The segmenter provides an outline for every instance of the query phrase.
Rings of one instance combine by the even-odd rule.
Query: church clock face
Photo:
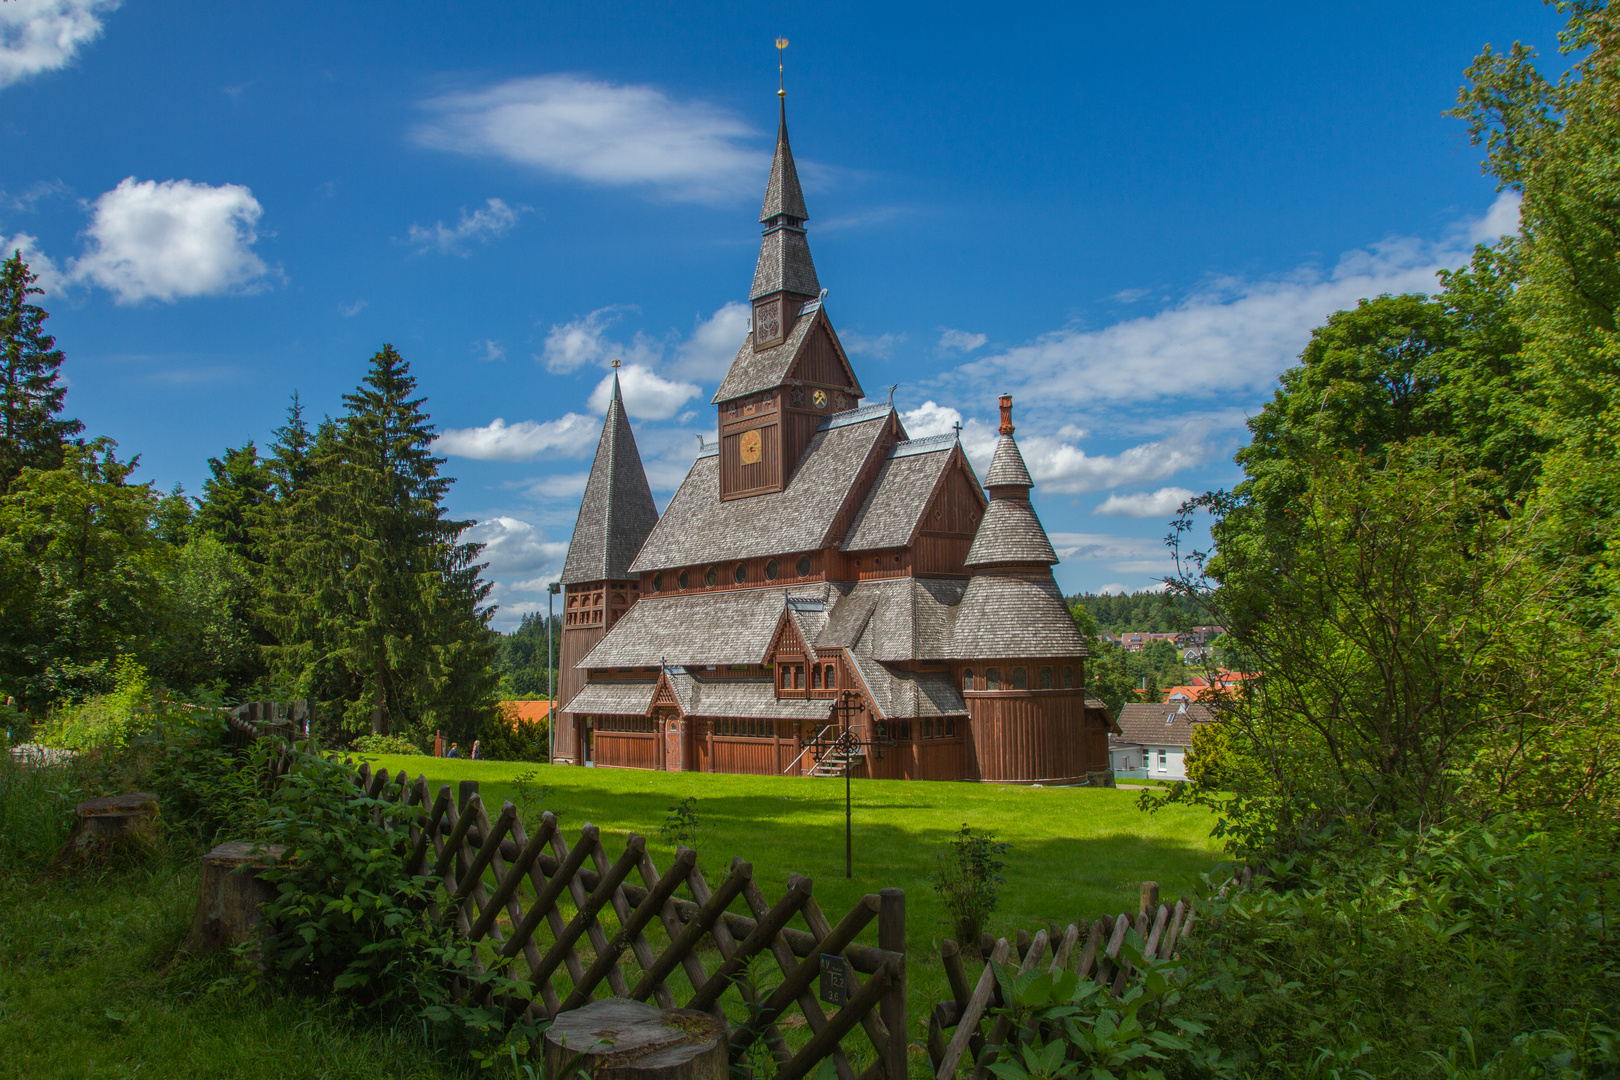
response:
[[[813,395],[813,403],[817,409],[824,409],[827,404],[828,398],[825,390],[817,389]]]
[[[742,464],[751,464],[758,463],[761,458],[761,437],[758,430],[750,430],[741,435],[739,441],[739,456]]]

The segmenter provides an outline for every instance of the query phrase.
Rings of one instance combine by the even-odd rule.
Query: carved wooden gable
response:
[[[649,716],[655,708],[662,706],[675,708],[682,716],[684,712],[670,682],[668,672],[661,671],[648,710]]]
[[[972,537],[987,506],[987,500],[958,445],[952,452],[952,460],[942,473],[918,522],[914,534],[925,534]]]
[[[787,373],[786,382],[804,384],[802,392],[805,396],[804,401],[790,400],[795,406],[817,408],[831,414],[855,408],[860,388],[846,354],[825,315],[818,313],[815,324],[805,339]],[[823,388],[826,400],[819,404],[812,397],[817,387]]]
[[[813,661],[818,659],[818,654],[804,639],[789,610],[784,609],[779,618],[777,626],[768,645],[762,663],[772,664],[779,662],[779,657],[796,661],[806,659]]]

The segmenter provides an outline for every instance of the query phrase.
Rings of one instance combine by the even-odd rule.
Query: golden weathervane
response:
[[[783,69],[783,53],[785,49],[789,44],[788,39],[779,37],[774,41],[779,53],[779,97],[785,97],[785,83]]]

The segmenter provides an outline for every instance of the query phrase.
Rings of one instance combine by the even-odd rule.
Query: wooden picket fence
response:
[[[774,1080],[801,1080],[830,1057],[840,1080],[905,1080],[907,1051],[905,895],[899,888],[866,895],[834,924],[813,899],[811,879],[795,874],[772,903],[745,860],[733,859],[725,876],[712,888],[693,850],[681,845],[665,870],[656,865],[642,836],[630,834],[621,851],[611,853],[595,824],[584,824],[571,846],[549,810],[531,830],[510,801],[489,815],[475,781],[462,781],[454,798],[449,784],[432,793],[424,776],[415,780],[361,763],[355,782],[369,797],[416,808],[402,839],[407,869],[437,882],[435,911],[473,945],[478,971],[497,969],[529,986],[529,1015],[549,1018],[587,1004],[602,991],[611,996],[702,1010],[716,1017],[726,1032],[733,1066],[748,1074],[751,1053],[760,1041],[775,1062]],[[848,996],[829,1014],[812,987],[828,963],[840,968]],[[753,969],[761,956],[780,970],[781,982],[772,987],[756,985]],[[269,764],[272,782],[289,771],[295,758],[285,742]],[[857,1027],[871,1048],[870,1062],[858,1046],[844,1046]],[[259,730],[254,716],[231,721],[244,735]],[[875,919],[876,945],[855,940]]]
[[[979,945],[984,967],[970,989],[961,948],[951,939],[941,943],[940,954],[953,999],[936,1005],[929,1017],[927,1049],[936,1080],[954,1080],[965,1062],[971,1066],[971,1080],[985,1080],[989,1067],[1012,1031],[1012,1018],[999,1010],[1003,1005],[994,967],[1015,967],[1020,976],[1042,968],[1052,975],[1072,968],[1080,979],[1090,978],[1120,996],[1136,973],[1119,955],[1127,934],[1133,928],[1144,942],[1143,955],[1161,960],[1176,959],[1178,947],[1187,941],[1197,918],[1191,899],[1178,900],[1173,906],[1160,902],[1157,883],[1143,883],[1138,914],[1095,919],[1087,929],[1083,923],[1070,924],[1066,929],[1054,924],[1031,935],[1021,930],[1012,941],[984,936]],[[1245,867],[1226,888],[1245,888],[1252,882],[1253,870]],[[989,1033],[984,1032],[985,1020],[991,1020]]]

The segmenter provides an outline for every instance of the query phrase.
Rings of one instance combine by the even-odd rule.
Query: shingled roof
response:
[[[818,648],[835,647],[854,648],[863,642],[875,660],[890,662],[954,658],[952,630],[956,607],[960,602],[967,582],[950,579],[900,577],[861,582],[854,585],[834,586],[834,602],[826,625],[815,642]]]
[[[804,230],[783,226],[769,231],[763,236],[750,295],[750,299],[760,299],[773,293],[784,291],[809,296],[819,295],[820,287]]]
[[[790,146],[785,116],[785,96],[779,99],[779,129],[773,162],[759,220],[763,224],[783,215],[802,221],[807,219],[808,215]]]
[[[773,678],[708,678],[685,670],[668,674],[670,684],[684,715],[699,717],[726,717],[826,721],[830,716],[833,703],[830,699],[777,699]]]
[[[563,706],[564,711],[577,714],[644,715],[649,711],[656,683],[652,680],[638,681],[614,681],[588,682],[577,695]]]
[[[1213,722],[1215,715],[1204,705],[1169,702],[1160,704],[1146,703],[1127,703],[1122,705],[1117,721],[1119,733],[1116,741],[1144,745],[1191,746],[1193,729],[1198,723]]]
[[[970,579],[954,617],[952,648],[956,658],[1080,657],[1090,653],[1055,582],[983,572]]]
[[[616,373],[611,398],[561,577],[562,584],[629,578],[631,564],[658,520],[658,514],[624,407]]]
[[[991,499],[977,530],[965,561],[965,566],[972,567],[1024,564],[1055,565],[1059,560],[1037,516],[1029,503],[1017,499]]]
[[[784,590],[791,596],[826,597],[827,585],[816,583],[807,586],[737,590],[669,596],[647,595],[632,606],[576,666],[585,669],[646,666],[661,663],[690,666],[761,663],[784,609]]]
[[[1011,486],[1015,487],[1032,488],[1034,484],[1012,434],[1004,434],[999,439],[984,481],[984,487]]]
[[[957,444],[953,433],[897,443],[879,472],[841,547],[845,552],[904,546],[909,544],[935,488],[951,461]]]
[[[868,418],[850,424],[835,424],[832,416],[812,439],[784,490],[727,502],[719,499],[719,458],[712,456],[698,458],[632,564],[632,573],[816,550],[825,544],[840,510],[850,501],[855,482],[864,465],[881,450],[880,442],[890,422],[891,410],[886,408]]]
[[[786,380],[818,319],[824,321],[826,330],[840,356],[843,357],[842,347],[822,306],[807,306],[795,319],[782,343],[761,351],[754,351],[752,331],[746,336],[710,404],[715,404],[779,386]],[[851,381],[851,393],[856,399],[866,396],[845,356],[844,364]]]

